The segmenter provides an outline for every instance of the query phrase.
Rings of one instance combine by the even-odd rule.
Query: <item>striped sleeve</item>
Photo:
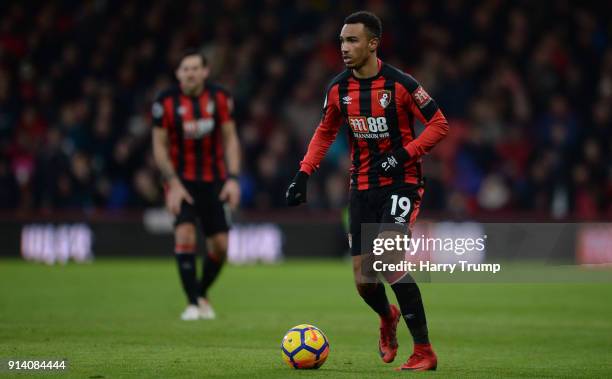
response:
[[[404,147],[411,157],[416,158],[420,157],[426,154],[443,139],[445,138],[449,131],[449,126],[447,120],[433,98],[427,92],[411,75],[405,75],[405,79],[403,85],[406,90],[403,96],[402,100],[409,111],[417,117],[425,127],[423,132]]]
[[[219,117],[219,122],[222,124],[229,121],[233,121],[233,100],[231,96],[225,91],[217,91],[216,96],[217,109]]]
[[[154,127],[164,127],[164,121],[167,117],[163,102],[164,100],[164,96],[158,94],[152,104],[151,111],[152,121]]]

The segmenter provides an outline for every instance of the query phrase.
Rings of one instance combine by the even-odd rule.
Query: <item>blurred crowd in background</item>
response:
[[[529,210],[559,218],[600,219],[612,215],[612,118],[612,13],[606,2],[538,1],[426,1],[337,1],[227,0],[223,1],[117,0],[26,2],[5,0],[0,3],[0,209],[48,210],[67,209],[130,209],[163,205],[163,192],[151,153],[150,134],[151,127],[150,104],[156,93],[174,83],[174,70],[180,53],[187,47],[200,47],[211,62],[212,78],[230,90],[236,102],[235,116],[244,154],[241,182],[244,209],[266,210],[284,207],[284,194],[320,118],[326,83],[343,68],[339,55],[338,35],[345,16],[358,9],[370,9],[383,19],[383,37],[379,57],[414,75],[437,101],[450,121],[451,134],[423,163],[427,181],[424,209],[457,216]],[[346,205],[349,161],[346,131],[342,130],[320,170],[310,181],[308,207],[330,209]]]

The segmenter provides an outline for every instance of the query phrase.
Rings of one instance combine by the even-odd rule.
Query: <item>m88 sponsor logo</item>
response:
[[[387,121],[385,117],[349,116],[349,125],[353,133],[356,138],[369,138],[373,139],[388,138],[389,136]]]

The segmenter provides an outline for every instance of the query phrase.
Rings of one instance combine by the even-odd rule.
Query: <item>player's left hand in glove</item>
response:
[[[296,206],[302,203],[306,203],[307,182],[309,175],[302,171],[298,171],[298,172],[289,186],[286,192],[286,200],[288,206]]]
[[[392,152],[382,155],[380,159],[373,164],[374,169],[377,170],[380,175],[392,177],[393,176],[401,175],[404,171],[404,163],[410,159],[410,156],[404,148],[400,148]]]

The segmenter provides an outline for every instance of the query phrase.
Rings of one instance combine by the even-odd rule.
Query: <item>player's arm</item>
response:
[[[223,92],[218,92],[217,99],[218,109],[225,155],[228,173],[228,177],[221,190],[219,197],[220,200],[228,203],[233,210],[239,205],[240,199],[240,186],[238,181],[238,177],[240,173],[240,168],[241,158],[240,145],[235,122],[232,115],[233,111],[233,101],[227,93]]]
[[[224,147],[226,161],[228,169],[228,178],[223,187],[220,194],[220,200],[228,202],[230,206],[234,209],[238,206],[240,199],[240,188],[238,180],[238,176],[240,172],[240,165],[241,159],[240,146],[235,123],[234,121],[227,121],[222,126],[222,132]]]
[[[306,154],[300,164],[300,169],[289,186],[286,192],[286,198],[288,206],[296,206],[302,203],[306,202],[307,185],[307,181],[310,175],[319,168],[320,164],[336,137],[342,120],[338,99],[338,88],[336,84],[328,92],[324,103],[323,116],[321,121],[317,127],[308,147]]]
[[[167,122],[163,114],[163,108],[159,102],[153,104],[153,114],[154,124],[152,136],[153,152],[155,162],[160,171],[167,190],[166,195],[166,206],[171,213],[178,214],[180,210],[180,206],[183,200],[193,204],[193,199],[181,183],[171,161],[169,153],[169,144],[167,130],[164,126]]]
[[[417,159],[428,153],[434,147],[443,139],[447,136],[449,129],[448,121],[433,99],[429,97],[426,91],[419,85],[417,89],[411,93],[407,101],[412,112],[421,122],[425,127],[424,131],[415,139],[408,143],[404,148],[412,159]]]
[[[403,172],[405,162],[417,160],[427,153],[443,139],[445,138],[449,131],[449,126],[447,120],[436,103],[427,93],[420,84],[411,78],[410,86],[405,88],[405,92],[402,97],[402,101],[409,112],[415,115],[425,127],[424,131],[417,137],[401,148],[391,153],[384,155],[375,165],[382,175],[395,175]]]

